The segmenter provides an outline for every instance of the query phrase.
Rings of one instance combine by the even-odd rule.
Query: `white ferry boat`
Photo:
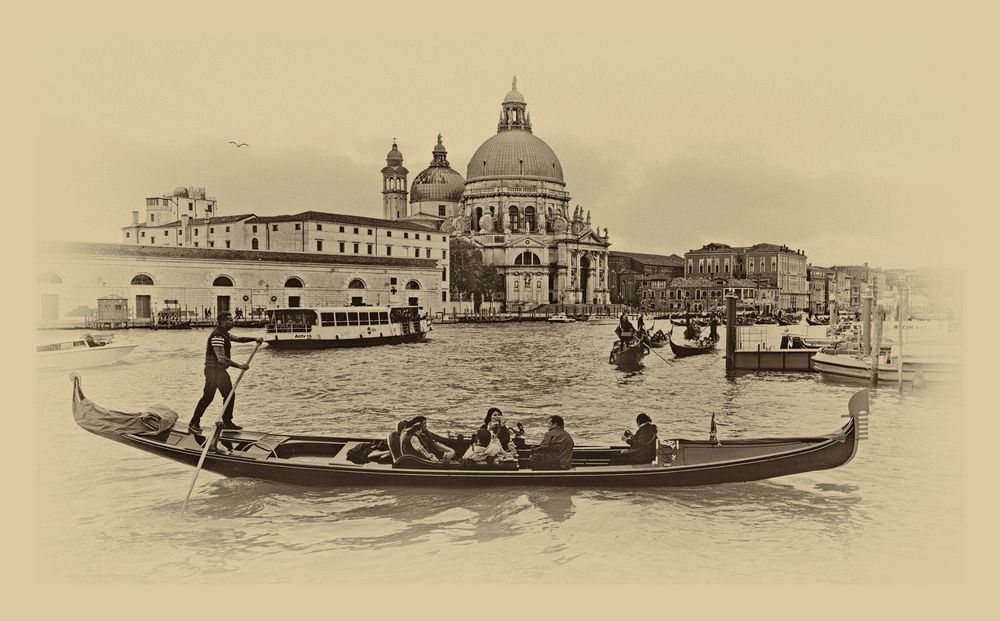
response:
[[[272,347],[290,349],[309,349],[366,346],[422,341],[431,329],[427,314],[420,314],[420,306],[349,306],[343,307],[288,308],[266,310],[265,341]]]

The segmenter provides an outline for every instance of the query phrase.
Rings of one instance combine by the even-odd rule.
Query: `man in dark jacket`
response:
[[[540,470],[545,469],[560,469],[567,470],[572,468],[572,458],[574,442],[571,436],[564,428],[564,422],[561,416],[553,415],[548,422],[548,429],[538,447],[535,448],[532,454],[531,465],[532,469]]]
[[[646,413],[640,413],[636,419],[638,427],[635,433],[626,430],[622,438],[630,447],[622,450],[615,463],[624,464],[641,464],[653,462],[656,455],[657,426],[651,422],[651,418]]]

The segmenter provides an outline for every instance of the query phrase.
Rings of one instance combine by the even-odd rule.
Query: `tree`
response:
[[[458,237],[451,237],[449,244],[451,275],[450,283],[453,299],[463,300],[473,292],[477,290],[476,284],[479,280],[484,266],[479,248],[469,240]]]
[[[472,242],[466,239],[454,236],[450,241],[450,256],[451,278],[450,283],[453,298],[460,300],[470,299],[474,293],[485,294],[493,294],[494,298],[505,291],[504,279],[496,267],[484,264],[480,248]]]

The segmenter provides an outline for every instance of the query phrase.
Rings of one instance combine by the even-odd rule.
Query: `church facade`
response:
[[[529,309],[548,303],[571,304],[606,304],[610,302],[608,251],[610,245],[608,231],[593,227],[590,213],[579,206],[572,207],[561,164],[552,149],[534,134],[525,99],[517,89],[516,77],[502,104],[496,133],[480,145],[469,161],[465,178],[450,167],[440,134],[430,166],[415,177],[407,195],[407,171],[395,141],[383,167],[383,218],[406,219],[437,227],[442,232],[467,239],[479,248],[486,264],[496,266],[504,277],[508,309]]]

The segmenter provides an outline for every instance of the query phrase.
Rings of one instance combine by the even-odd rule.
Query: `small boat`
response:
[[[425,485],[456,488],[477,488],[494,485],[538,485],[593,488],[651,486],[664,487],[693,486],[752,481],[833,468],[849,463],[857,452],[859,441],[868,437],[869,391],[861,390],[849,400],[846,424],[828,435],[757,439],[718,439],[714,433],[706,440],[673,439],[656,441],[655,456],[649,463],[618,465],[614,460],[626,446],[577,444],[573,450],[571,469],[545,470],[531,468],[531,444],[518,448],[518,461],[492,465],[466,465],[460,462],[434,463],[400,452],[397,431],[384,437],[300,435],[215,428],[211,434],[196,434],[177,422],[177,413],[163,406],[151,406],[142,412],[122,412],[101,407],[83,395],[80,376],[73,373],[72,410],[77,424],[88,432],[189,466],[196,466],[207,444],[203,469],[228,477],[246,477],[288,484],[326,488],[345,486],[410,486]],[[385,440],[390,452],[387,464],[379,461],[356,464],[347,458],[358,445]],[[466,438],[444,439],[460,456],[471,443]]]
[[[769,317],[760,317],[755,320],[754,325],[776,325],[779,323],[777,319],[773,317],[767,316]]]
[[[696,355],[709,353],[715,349],[716,345],[716,341],[709,338],[702,338],[692,344],[687,344],[693,342],[687,341],[683,344],[675,342],[668,334],[668,340],[672,351],[676,357],[687,357]]]
[[[811,367],[825,376],[840,379],[853,379],[871,381],[872,370],[871,355],[830,354],[823,352],[818,352],[811,357]],[[911,382],[915,381],[939,383],[957,383],[962,381],[963,365],[960,360],[948,359],[903,359],[902,382]],[[881,356],[879,362],[878,377],[880,381],[891,382],[899,382],[899,369],[895,360]]]
[[[647,343],[654,348],[658,348],[665,347],[669,341],[669,337],[661,330],[657,330],[656,332],[649,336]]]
[[[287,308],[266,310],[265,331],[264,341],[271,347],[282,349],[309,349],[351,347],[415,342],[424,340],[431,327],[426,315],[421,315],[419,306],[350,306],[345,307]]]
[[[550,323],[571,323],[576,321],[576,319],[570,317],[565,313],[556,313],[547,317],[546,321]]]
[[[681,327],[685,327],[687,325],[687,321],[685,320],[678,320],[670,319],[670,323],[675,326]]]
[[[187,321],[172,322],[156,323],[151,326],[155,330],[182,330],[191,329],[192,325],[192,320],[185,320]]]
[[[641,340],[633,340],[628,344],[623,346],[620,341],[615,341],[609,356],[609,363],[617,365],[620,368],[633,368],[639,366],[643,357],[650,352],[649,346]]]
[[[807,316],[806,319],[807,324],[812,326],[829,325],[829,319],[823,320],[822,318],[816,317],[812,318]]]
[[[95,336],[88,334],[79,339],[37,346],[36,365],[38,369],[70,369],[85,368],[110,364],[119,361],[129,354],[138,345],[130,344],[114,344],[110,336],[105,337]]]

